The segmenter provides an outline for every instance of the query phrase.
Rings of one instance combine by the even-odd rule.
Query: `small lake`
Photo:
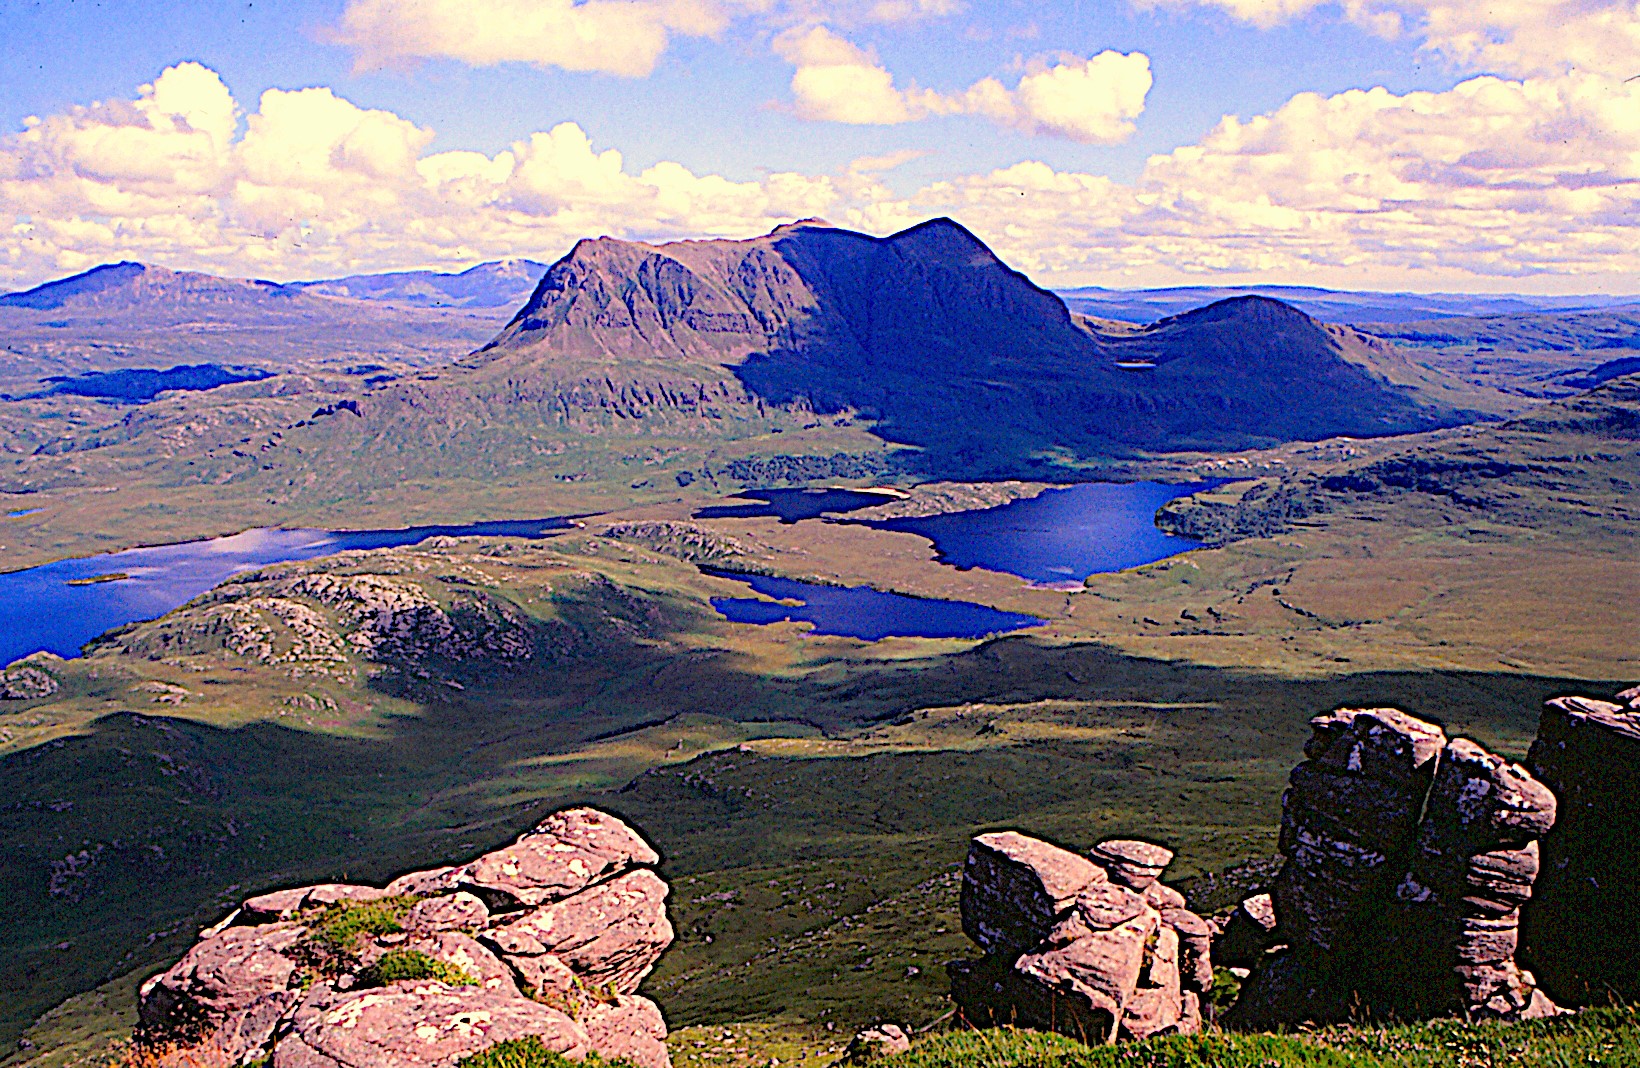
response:
[[[974,567],[1013,574],[1035,584],[1049,586],[1078,586],[1090,575],[1138,566],[1201,547],[1199,542],[1162,532],[1153,521],[1157,510],[1165,502],[1221,484],[1216,482],[1178,484],[1138,482],[1130,483],[1091,483],[1047,490],[1033,498],[1017,500],[995,508],[924,517],[874,521],[867,524],[877,529],[914,533],[933,542],[939,561],[964,570]]]
[[[539,538],[573,527],[570,517],[358,531],[258,528],[230,536],[59,561],[0,575],[0,666],[42,649],[64,657],[75,657],[86,642],[115,627],[164,615],[236,574],[272,563],[309,559],[348,550],[409,546],[437,536],[504,536]]]
[[[922,598],[880,591],[865,587],[834,587],[781,578],[707,569],[709,574],[741,582],[774,601],[752,598],[712,597],[713,608],[733,622],[756,624],[796,621],[812,623],[814,634],[847,636],[871,642],[890,637],[952,638],[976,639],[1043,624],[1044,620],[975,603]],[[778,601],[795,601],[799,604],[783,604]]]
[[[885,504],[897,499],[897,494],[847,489],[746,489],[735,496],[762,502],[757,504],[715,505],[694,512],[693,519],[754,518],[777,517],[782,524],[792,524],[831,513],[842,513]]]

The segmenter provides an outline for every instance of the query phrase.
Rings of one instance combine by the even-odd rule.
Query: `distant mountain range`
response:
[[[1091,316],[1144,324],[1231,297],[1254,295],[1282,301],[1321,321],[1356,324],[1396,324],[1463,316],[1499,316],[1575,310],[1595,310],[1640,302],[1640,296],[1581,295],[1561,297],[1473,294],[1432,294],[1341,291],[1302,286],[1259,285],[1242,287],[1199,286],[1125,290],[1087,287],[1056,291],[1072,310]]]
[[[548,265],[527,259],[510,259],[480,264],[459,273],[440,273],[426,270],[359,275],[292,284],[292,288],[323,295],[399,303],[417,306],[479,308],[518,308],[529,296]]]
[[[951,219],[936,219],[882,239],[808,219],[750,240],[685,241],[661,245],[613,239],[584,240],[549,268],[529,259],[483,264],[457,274],[404,272],[289,284],[231,279],[123,262],[0,298],[0,331],[33,339],[85,334],[100,346],[73,366],[43,368],[39,376],[141,366],[126,348],[117,361],[98,355],[141,325],[143,344],[194,361],[203,356],[269,368],[298,352],[357,362],[371,359],[371,346],[396,347],[395,358],[427,366],[413,339],[440,334],[425,351],[446,353],[443,371],[372,388],[361,420],[336,425],[351,445],[409,459],[431,448],[450,450],[450,462],[482,465],[518,451],[540,457],[593,433],[720,441],[826,423],[863,426],[888,443],[910,446],[926,470],[977,477],[1040,470],[1070,457],[1240,448],[1337,435],[1374,436],[1450,426],[1519,409],[1521,403],[1348,326],[1327,325],[1303,308],[1360,318],[1571,302],[1572,298],[1510,298],[1356,294],[1283,286],[1223,298],[1227,290],[1073,291],[1067,300],[1034,284]],[[1146,326],[1111,321],[1122,300],[1146,302]],[[495,312],[518,308],[504,327]]]
[[[77,275],[49,282],[28,290],[0,295],[0,307],[45,311],[108,312],[168,305],[234,306],[249,303],[263,305],[300,303],[304,297],[299,289],[264,280],[231,279],[198,272],[176,271],[129,261],[99,266]]]

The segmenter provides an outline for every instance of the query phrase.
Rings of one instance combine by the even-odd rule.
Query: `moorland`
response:
[[[517,271],[276,286],[121,265],[0,300],[0,513],[4,567],[273,525],[354,528],[576,515],[577,527],[545,538],[451,538],[275,565],[242,574],[170,613],[104,634],[75,659],[31,659],[57,688],[0,706],[0,833],[14,846],[0,863],[0,1031],[10,1063],[75,1064],[131,1028],[135,985],[249,892],[329,878],[377,878],[478,854],[564,803],[592,802],[639,825],[662,851],[679,939],[645,989],[670,1015],[680,1063],[725,1029],[760,1060],[822,1054],[858,1025],[887,1018],[922,1027],[947,1011],[942,963],[963,953],[955,874],[972,833],[1006,825],[1079,846],[1117,834],[1166,840],[1180,855],[1170,874],[1204,910],[1232,903],[1272,874],[1282,786],[1315,714],[1340,705],[1397,705],[1518,758],[1546,695],[1613,692],[1636,680],[1640,379],[1620,362],[1640,355],[1640,313],[1620,303],[1555,307],[1334,297],[1375,315],[1329,323],[1270,296],[1228,294],[1142,322],[1037,288],[954,223],[939,221],[881,240],[808,221],[748,242],[585,242],[520,286]],[[1064,589],[940,563],[929,540],[871,521],[988,507],[1066,482],[1140,478],[1213,483],[1164,507],[1157,522],[1200,547]],[[1045,621],[990,640],[855,639],[725,621],[711,599],[745,593],[722,569],[975,602]],[[803,485],[893,489],[887,504],[795,522],[753,514],[697,514],[748,489]],[[188,380],[145,399],[61,389],[88,376],[186,366],[238,369],[240,381]]]

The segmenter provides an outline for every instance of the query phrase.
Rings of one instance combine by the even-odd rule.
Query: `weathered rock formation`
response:
[[[1617,996],[1631,1004],[1640,999],[1640,799],[1640,691],[1640,687],[1619,694],[1615,703],[1568,696],[1547,702],[1526,764],[1559,800],[1557,822],[1541,841],[1542,865],[1533,902],[1525,909],[1523,955],[1555,1000],[1580,1006]]]
[[[464,865],[409,873],[384,887],[326,883],[252,897],[221,925],[206,931],[183,959],[140,989],[139,1040],[155,1044],[206,1044],[235,1063],[270,1055],[269,1068],[401,1068],[447,1065],[500,1041],[535,1034],[551,1049],[577,1059],[594,1052],[649,1068],[669,1068],[660,1009],[635,991],[674,937],[664,906],[668,888],[652,869],[659,856],[638,834],[614,816],[582,807],[555,813],[513,844]]]
[[[1520,907],[1530,897],[1537,870],[1537,839],[1555,823],[1555,798],[1529,773],[1465,739],[1447,740],[1440,728],[1392,709],[1341,710],[1311,720],[1314,734],[1284,796],[1281,848],[1287,859],[1272,888],[1273,929],[1264,929],[1257,899],[1242,905],[1247,918],[1227,923],[1222,958],[1256,967],[1225,1023],[1243,1029],[1340,1020],[1354,1013],[1423,1017],[1445,1015],[1515,1019],[1558,1011],[1515,960]]]
[[[1156,881],[1173,854],[1160,846],[1134,841],[1104,841],[1086,858],[1014,831],[980,835],[971,844],[963,881],[961,911],[965,932],[986,951],[984,958],[951,965],[952,997],[971,1023],[1020,1025],[1061,1032],[1093,1043],[1197,1031],[1201,1022],[1201,998],[1212,986],[1211,929],[1205,920],[1183,909],[1183,898]]]
[[[33,664],[22,662],[0,672],[0,700],[34,700],[51,696],[59,690],[59,683],[52,674]]]

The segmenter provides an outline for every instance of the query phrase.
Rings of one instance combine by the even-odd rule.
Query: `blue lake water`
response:
[[[1178,484],[1136,482],[1132,483],[1092,483],[1048,490],[1034,498],[1019,500],[995,508],[916,518],[901,518],[870,522],[873,528],[914,533],[933,541],[939,560],[960,569],[979,568],[1013,574],[1039,585],[1078,585],[1090,575],[1138,566],[1200,547],[1197,541],[1164,533],[1154,525],[1155,511],[1167,501],[1218,485],[1213,482]]]
[[[433,537],[483,535],[540,538],[573,526],[570,517],[358,531],[259,528],[224,537],[59,561],[23,570],[0,574],[0,666],[42,649],[72,658],[86,642],[112,628],[164,615],[236,574],[268,564],[319,557],[351,549],[368,549],[412,545]],[[74,587],[68,582],[117,574],[129,577]]]
[[[896,499],[893,494],[844,489],[768,489],[743,491],[736,496],[763,502],[758,504],[714,505],[695,512],[693,518],[701,519],[778,517],[781,523],[790,524],[819,517],[826,513],[842,513],[884,504]]]
[[[792,621],[811,622],[815,634],[838,635],[873,641],[892,636],[976,639],[1038,625],[1046,621],[1028,615],[1006,612],[976,603],[920,598],[879,591],[865,587],[831,587],[782,578],[708,570],[711,574],[741,582],[767,597],[801,602],[798,606],[751,598],[712,598],[712,606],[733,622],[759,624]]]

